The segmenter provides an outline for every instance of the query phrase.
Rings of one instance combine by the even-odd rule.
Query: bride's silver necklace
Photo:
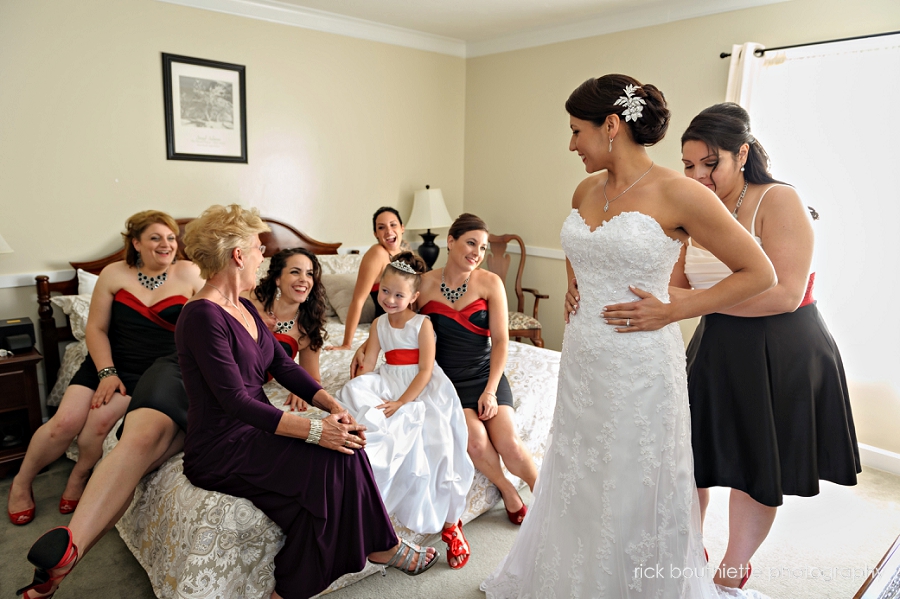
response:
[[[732,216],[736,219],[738,219],[738,211],[741,205],[744,198],[746,192],[748,188],[749,182],[745,181],[742,191],[736,204],[735,208],[732,213]]]
[[[244,315],[242,310],[226,295],[218,288],[209,283],[205,284],[219,292],[222,297],[226,299],[238,312],[241,316],[248,331],[250,331],[250,327],[249,323]]]
[[[444,273],[442,269],[442,277],[440,290],[442,295],[453,304],[460,299],[467,291],[467,287],[471,274],[466,279],[461,286],[454,289],[452,289],[446,285],[444,278]]]
[[[156,289],[165,283],[167,279],[168,267],[167,267],[166,271],[159,275],[152,277],[145,275],[139,270],[137,272],[138,280],[142,286],[151,291]]]
[[[606,191],[606,187],[608,183],[608,177],[604,184],[603,190],[603,194],[606,201],[604,208],[604,212],[608,212],[609,204],[617,199],[626,193],[631,189],[646,176],[655,165],[652,161],[650,168],[646,171],[636,180],[623,191],[610,200],[607,196]]]

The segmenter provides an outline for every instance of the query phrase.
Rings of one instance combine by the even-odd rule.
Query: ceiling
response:
[[[159,0],[166,2],[334,33],[464,57],[484,55],[659,24],[790,0]]]

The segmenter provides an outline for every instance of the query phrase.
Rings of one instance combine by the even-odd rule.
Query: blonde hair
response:
[[[200,268],[202,278],[207,279],[225,269],[236,247],[246,251],[250,249],[249,237],[272,230],[261,218],[256,208],[246,209],[237,204],[232,204],[227,207],[220,205],[214,205],[205,210],[199,217],[187,224],[183,238],[185,254]]]
[[[125,221],[126,228],[125,232],[121,233],[123,240],[125,252],[125,261],[130,266],[136,266],[139,256],[139,252],[134,248],[133,240],[139,241],[141,236],[148,226],[155,224],[161,224],[167,227],[177,236],[179,232],[179,227],[176,221],[169,215],[163,212],[154,210],[148,210],[134,214]]]

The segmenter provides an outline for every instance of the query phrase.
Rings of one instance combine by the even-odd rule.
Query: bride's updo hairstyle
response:
[[[752,184],[760,184],[781,183],[772,177],[769,171],[770,163],[768,155],[760,143],[753,135],[750,128],[750,117],[746,110],[735,103],[727,102],[714,105],[703,110],[693,119],[681,138],[682,147],[687,141],[695,141],[703,143],[707,146],[710,153],[718,155],[719,151],[727,151],[737,159],[742,145],[747,144],[749,149],[744,169],[744,179]]]
[[[617,114],[630,131],[633,142],[645,146],[652,146],[664,138],[669,124],[670,116],[666,101],[661,91],[651,84],[642,84],[630,76],[618,74],[609,74],[601,77],[588,79],[572,92],[565,105],[566,110],[572,117],[591,122],[596,126],[602,126],[609,114]],[[633,97],[643,99],[645,103],[638,118],[629,120],[623,114],[628,106],[615,104],[621,98],[626,98],[625,87],[635,86]]]

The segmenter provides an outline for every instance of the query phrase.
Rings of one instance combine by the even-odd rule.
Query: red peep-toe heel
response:
[[[469,545],[463,533],[461,519],[457,524],[444,528],[441,534],[441,538],[448,546],[448,554],[447,552],[448,563],[452,569],[460,569],[466,565],[471,554]],[[451,558],[462,558],[455,566],[449,563]]]
[[[76,510],[77,506],[79,503],[80,499],[72,500],[66,499],[61,497],[59,504],[59,513],[66,515],[72,513]]]
[[[523,505],[518,511],[514,512],[507,510],[506,509],[510,522],[516,525],[521,525],[527,513],[527,508],[523,500]]]
[[[30,523],[35,518],[36,505],[34,500],[33,489],[31,495],[33,506],[29,509],[14,513],[10,512],[8,507],[7,510],[8,516],[12,524],[20,526]],[[8,506],[9,504],[9,495],[8,497]],[[10,496],[11,494],[11,484],[10,489]]]
[[[24,599],[51,598],[61,582],[71,571],[77,562],[78,552],[77,548],[72,541],[72,533],[68,527],[59,527],[50,530],[43,535],[34,543],[29,552],[27,558],[35,567],[34,576],[32,583],[16,592],[17,595],[24,595]]]

